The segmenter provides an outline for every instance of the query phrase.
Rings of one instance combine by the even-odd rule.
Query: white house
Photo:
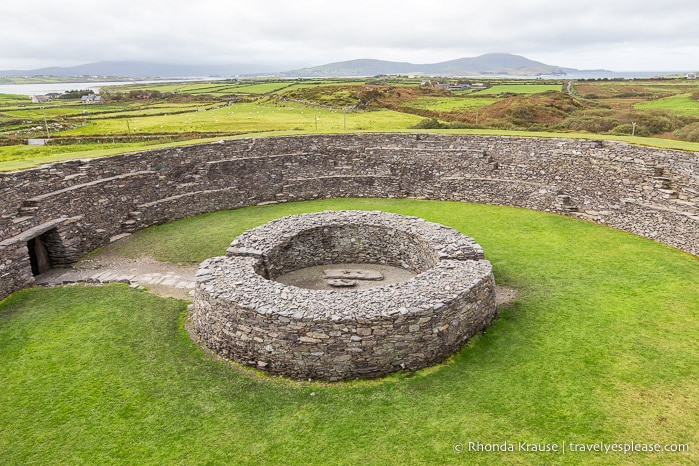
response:
[[[88,94],[90,95],[85,95],[81,97],[81,102],[84,103],[89,104],[95,103],[99,103],[103,102],[101,96],[93,94]]]
[[[44,95],[32,95],[31,98],[32,103],[44,103],[49,101],[50,99],[48,96]]]

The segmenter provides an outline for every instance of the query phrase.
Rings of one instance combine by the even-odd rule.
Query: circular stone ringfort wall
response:
[[[327,211],[285,217],[245,232],[234,241],[225,256],[208,259],[199,268],[192,315],[193,333],[208,349],[224,357],[274,373],[305,379],[309,378],[334,381],[360,377],[374,377],[403,369],[413,370],[437,363],[460,348],[467,339],[487,326],[496,314],[495,285],[491,266],[477,242],[453,229],[417,218],[382,212]],[[341,291],[286,286],[275,279],[300,268],[340,265],[350,263],[388,265],[417,273],[412,279],[366,289]]]
[[[337,197],[410,197],[507,205],[577,216],[660,241],[694,254],[699,255],[699,153],[658,149],[608,141],[418,134],[363,134],[240,139],[218,143],[132,153],[104,158],[56,163],[39,168],[0,174],[0,298],[34,284],[34,275],[48,268],[69,265],[82,255],[121,236],[150,225],[200,213],[260,204]]]

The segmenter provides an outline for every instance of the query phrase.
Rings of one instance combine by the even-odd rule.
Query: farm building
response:
[[[85,95],[81,97],[81,102],[85,104],[101,103],[103,101],[102,100],[101,96],[93,94],[88,94],[90,95]]]

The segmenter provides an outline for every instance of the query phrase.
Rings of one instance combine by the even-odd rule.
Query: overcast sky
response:
[[[470,2],[451,0],[346,0],[338,3],[328,0],[89,0],[2,0],[0,7],[0,69],[30,69],[48,66],[68,66],[98,61],[130,60],[185,64],[220,64],[253,63],[283,70],[359,58],[370,58],[417,63],[431,63],[493,52],[514,53],[552,65],[583,69],[602,68],[617,71],[699,71],[699,3],[695,0],[483,0]]]

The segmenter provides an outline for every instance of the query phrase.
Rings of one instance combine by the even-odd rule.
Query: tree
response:
[[[59,98],[62,99],[80,99],[82,96],[95,94],[94,90],[88,89],[85,89],[81,90],[70,90],[63,93]]]

